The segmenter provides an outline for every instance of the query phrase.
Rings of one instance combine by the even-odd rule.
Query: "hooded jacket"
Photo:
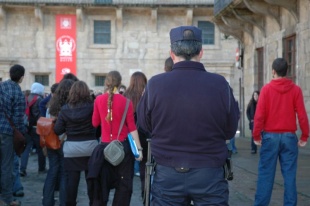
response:
[[[254,140],[258,141],[261,140],[261,131],[276,133],[292,132],[293,134],[297,130],[296,119],[296,113],[297,115],[299,124],[302,132],[301,136],[301,140],[307,141],[309,133],[309,128],[308,119],[304,104],[303,96],[301,88],[293,83],[290,79],[285,78],[281,78],[272,80],[262,88],[256,110],[254,121],[255,122],[253,134]]]
[[[41,115],[40,116],[40,112],[39,105],[40,103],[43,98],[44,94],[44,86],[41,84],[36,82],[32,84],[31,88],[31,92],[29,96],[28,97],[28,103],[30,103],[36,95],[37,96],[38,96],[36,101],[30,108],[29,126],[32,127],[32,126],[36,126],[37,122],[37,121]]]

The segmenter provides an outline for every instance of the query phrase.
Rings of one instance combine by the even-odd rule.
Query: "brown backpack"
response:
[[[36,131],[39,136],[40,134],[40,146],[42,147],[46,147],[50,149],[55,149],[53,150],[59,149],[61,145],[58,135],[56,135],[54,131],[54,127],[55,123],[54,124],[55,119],[52,118],[40,117],[37,122],[37,127]]]

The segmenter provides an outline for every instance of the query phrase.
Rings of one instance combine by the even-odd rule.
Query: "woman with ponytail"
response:
[[[133,185],[134,165],[134,161],[135,159],[131,151],[127,137],[128,133],[131,133],[138,147],[140,155],[136,160],[141,161],[143,157],[142,150],[134,118],[134,111],[132,102],[129,103],[129,107],[126,116],[124,124],[118,137],[118,132],[125,108],[127,99],[122,95],[118,93],[118,89],[121,84],[121,74],[117,71],[112,71],[108,73],[105,81],[106,93],[97,97],[94,104],[94,110],[92,118],[92,123],[95,128],[101,125],[101,144],[96,147],[89,161],[89,171],[88,178],[93,180],[93,195],[94,201],[93,205],[103,206],[108,204],[109,192],[111,188],[115,188],[115,192],[113,202],[113,206],[129,206],[131,198]],[[117,139],[124,145],[125,157],[119,165],[114,166],[104,159],[103,150],[110,142]]]

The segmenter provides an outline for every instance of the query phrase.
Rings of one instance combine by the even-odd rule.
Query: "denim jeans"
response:
[[[276,169],[278,158],[280,163],[282,175],[284,179],[284,199],[283,206],[296,206],[297,204],[296,174],[297,170],[298,150],[298,140],[295,134],[291,133],[263,133],[262,138],[262,145],[260,151],[260,159],[258,169],[258,176],[257,187],[254,206],[265,206],[269,205],[272,193]]]
[[[25,133],[26,141],[26,147],[24,151],[21,156],[21,160],[20,171],[26,171],[28,163],[29,154],[33,145],[32,137],[27,133],[26,135]]]
[[[224,172],[223,167],[217,168],[193,168],[186,172],[179,172],[174,168],[161,165],[157,165],[155,171],[152,187],[152,191],[151,206],[164,205],[182,206],[186,206],[190,205],[191,200],[193,201],[195,206],[210,205],[224,206],[228,206],[228,198],[229,194],[228,185],[227,181],[224,178]]]
[[[14,155],[14,168],[13,173],[14,179],[13,188],[13,192],[16,192],[20,190],[23,190],[23,187],[21,183],[19,169],[19,158],[15,153]]]
[[[64,163],[64,158],[62,148],[57,150],[47,149],[49,164],[49,169],[47,173],[43,189],[43,198],[42,202],[43,206],[54,206],[55,203],[54,198],[54,194],[57,183],[57,181],[61,181],[59,183],[59,196],[60,206],[65,206],[66,186],[66,178],[63,165]]]
[[[21,171],[26,171],[27,166],[28,162],[29,154],[31,150],[33,143],[35,144],[37,150],[38,158],[38,171],[45,171],[46,167],[46,158],[43,153],[42,149],[40,145],[40,138],[38,134],[36,132],[36,128],[32,128],[30,132],[30,136],[31,136],[29,141],[27,137],[27,142],[25,150],[21,156]]]
[[[11,135],[1,134],[0,132],[0,148],[1,152],[0,156],[1,160],[1,197],[4,202],[8,204],[12,203],[13,197],[12,193],[13,187],[13,171],[14,159],[13,140],[13,136]]]
[[[237,151],[237,149],[235,145],[235,137],[233,137],[229,142],[229,148],[231,149],[233,153],[236,153]]]

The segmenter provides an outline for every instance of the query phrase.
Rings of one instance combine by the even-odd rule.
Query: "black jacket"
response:
[[[29,123],[29,127],[35,126],[37,125],[37,121],[40,117],[41,115],[39,107],[39,105],[43,98],[42,96],[37,94],[31,93],[28,97],[28,101],[29,105],[30,103],[36,95],[37,96],[38,96],[36,101],[30,108]]]
[[[92,120],[91,122],[93,110],[93,103],[86,103],[88,104],[83,104],[79,105],[76,107],[72,108],[67,104],[62,107],[57,119],[54,129],[55,133],[58,135],[65,133],[66,133],[68,142],[69,141],[78,141],[91,140],[96,139],[96,130],[92,125]]]
[[[246,112],[248,120],[249,120],[249,129],[252,130],[253,130],[253,125],[254,127],[253,123],[256,109],[256,105],[258,104],[254,103],[250,103],[252,104],[248,105]],[[253,120],[252,122],[250,121]]]
[[[237,129],[239,112],[236,102],[229,85],[223,76],[207,72],[202,64],[198,62],[188,61],[183,61],[175,64],[171,72],[160,74],[153,77],[149,80],[144,93],[137,108],[138,124],[145,130],[151,132],[152,142],[151,140],[152,153],[157,163],[165,166],[178,167],[200,168],[207,167],[219,167],[223,166],[228,154],[227,152],[226,141],[234,137]]]

